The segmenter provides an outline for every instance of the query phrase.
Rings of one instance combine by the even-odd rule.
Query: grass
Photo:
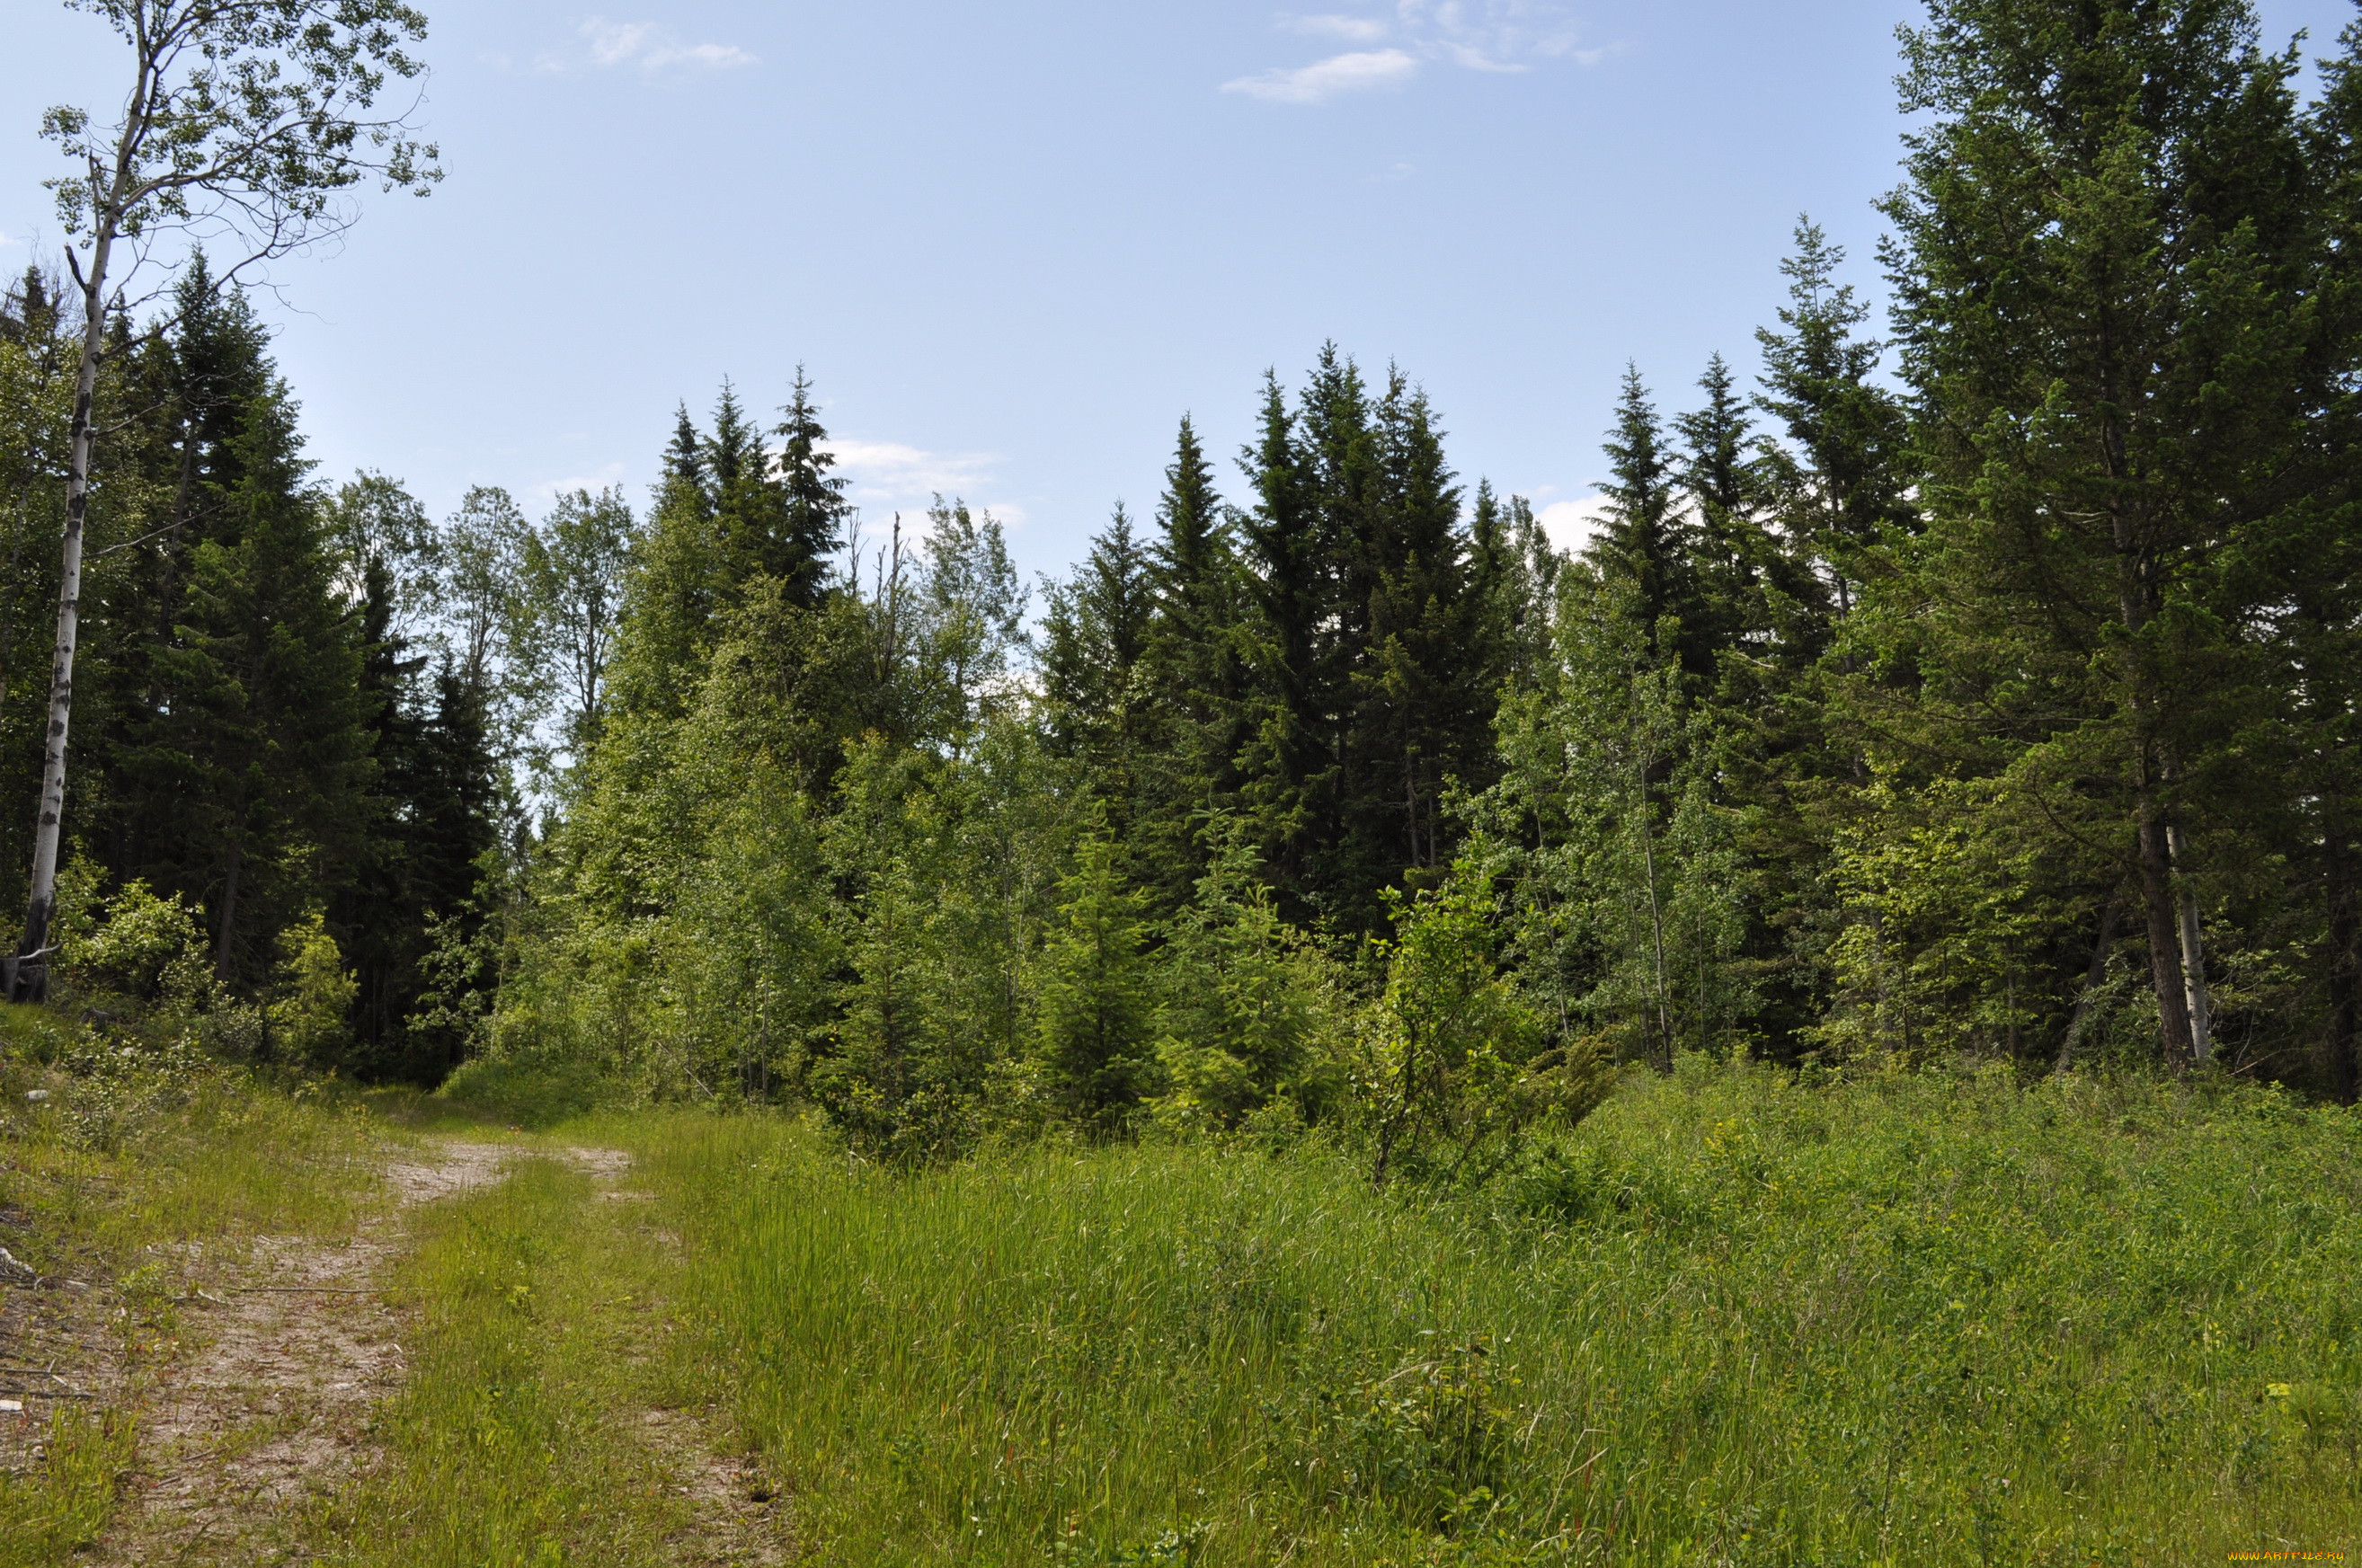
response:
[[[825,1561],[873,1564],[971,1562],[2065,1564],[2216,1562],[2229,1549],[2358,1546],[2362,1143],[2355,1118],[2253,1091],[1915,1077],[1810,1089],[1767,1071],[1689,1066],[1671,1081],[1644,1079],[1483,1206],[1374,1195],[1319,1150],[1276,1158],[1157,1147],[1041,1154],[910,1178],[847,1167],[809,1134],[755,1121],[669,1123],[647,1146],[655,1176],[696,1242],[688,1297],[748,1435],[791,1478],[803,1540]]]
[[[0,1004],[0,1245],[42,1275],[114,1286],[126,1309],[107,1331],[121,1338],[112,1350],[137,1362],[171,1353],[177,1322],[170,1301],[153,1299],[147,1250],[161,1244],[299,1231],[332,1233],[348,1229],[374,1197],[383,1125],[349,1099],[312,1086],[274,1086],[217,1069],[193,1056],[147,1050],[102,1038],[45,1010]],[[50,1414],[32,1400],[29,1466],[0,1475],[0,1566],[71,1562],[98,1539],[115,1514],[120,1478],[137,1454],[137,1421],[130,1410],[63,1407]]]
[[[412,1375],[407,1390],[381,1409],[375,1427],[386,1459],[309,1521],[303,1543],[323,1563],[431,1568],[591,1563],[626,1568],[681,1562],[680,1543],[699,1537],[704,1522],[682,1485],[703,1454],[652,1441],[648,1417],[711,1404],[715,1385],[671,1348],[673,1319],[662,1291],[678,1271],[677,1244],[634,1203],[601,1201],[587,1177],[555,1160],[525,1158],[500,1186],[428,1209],[418,1217],[416,1251],[401,1273],[398,1298],[416,1312],[407,1340]]]
[[[1195,1147],[1043,1148],[914,1176],[849,1164],[813,1126],[783,1118],[536,1107],[527,1085],[497,1108],[387,1099],[378,1108],[411,1126],[556,1123],[549,1133],[502,1134],[527,1150],[594,1143],[630,1149],[646,1201],[612,1201],[559,1159],[524,1160],[507,1182],[414,1212],[414,1251],[400,1271],[412,1380],[377,1419],[381,1459],[299,1524],[312,1561],[424,1568],[754,1560],[684,1488],[712,1456],[751,1459],[787,1487],[797,1549],[814,1562],[1148,1564],[2158,1564],[2222,1560],[2225,1552],[2362,1547],[2362,1121],[2252,1088],[2081,1078],[2025,1088],[2006,1075],[1906,1075],[1812,1086],[1765,1069],[1687,1063],[1671,1078],[1639,1076],[1575,1133],[1476,1199],[1371,1192],[1352,1162],[1314,1143],[1275,1154]],[[135,1196],[117,1248],[161,1222],[147,1195],[186,1184],[208,1226],[333,1214],[357,1197],[301,1193],[299,1175],[356,1111],[255,1098],[200,1115],[196,1098],[143,1133],[174,1154],[135,1174],[117,1154],[54,1147]],[[47,1476],[12,1484],[66,1519],[123,1461],[105,1425],[59,1430]],[[259,1163],[242,1197],[194,1169],[204,1150]]]

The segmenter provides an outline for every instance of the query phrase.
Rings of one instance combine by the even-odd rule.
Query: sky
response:
[[[1185,412],[1220,457],[1231,496],[1266,368],[1295,385],[1330,339],[1375,375],[1392,363],[1429,392],[1461,476],[1531,498],[1563,541],[1578,538],[1623,366],[1637,363],[1668,414],[1686,407],[1710,353],[1754,375],[1754,334],[1783,301],[1778,265],[1802,213],[1850,249],[1852,282],[1879,298],[1876,198],[1897,181],[1894,28],[1918,13],[1911,0],[1323,0],[1294,11],[1246,0],[706,0],[697,3],[417,0],[431,18],[421,123],[447,174],[429,199],[373,195],[338,244],[275,263],[261,305],[323,478],[369,468],[398,478],[440,516],[473,484],[504,485],[535,512],[565,489],[620,484],[643,505],[679,403],[702,420],[724,377],[767,418],[806,367],[870,539],[941,491],[993,510],[1028,571],[1062,571],[1120,501],[1150,513]],[[40,185],[61,163],[36,129],[48,104],[119,104],[127,54],[100,19],[48,0],[0,0],[0,270],[56,253],[60,230]],[[2266,0],[2268,40],[2309,28],[2318,53],[2356,14],[2352,0]]]

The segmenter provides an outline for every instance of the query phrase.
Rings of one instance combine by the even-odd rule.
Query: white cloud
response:
[[[529,488],[526,493],[547,502],[554,502],[559,497],[582,490],[595,493],[624,481],[626,477],[625,466],[620,462],[610,462],[592,473],[544,481]]]
[[[1555,502],[1542,508],[1537,514],[1537,520],[1550,542],[1560,550],[1578,553],[1603,527],[1608,503],[1604,496],[1595,494],[1577,500]]]
[[[1358,89],[1401,84],[1430,61],[1480,72],[1511,74],[1526,72],[1535,61],[1564,60],[1588,66],[1606,57],[1606,50],[1577,48],[1580,39],[1557,0],[1396,0],[1391,15],[1281,14],[1275,20],[1283,30],[1361,43],[1395,39],[1387,49],[1341,54],[1299,68],[1278,67],[1223,83],[1220,90],[1282,103],[1317,105]]]
[[[922,538],[927,531],[927,513],[937,495],[950,501],[965,498],[977,513],[988,512],[1010,530],[1021,525],[1027,514],[1020,504],[979,499],[992,483],[998,457],[988,453],[937,453],[902,443],[837,437],[826,442],[826,448],[836,459],[836,473],[850,481],[846,494],[861,510],[865,556],[883,543],[899,513],[906,542]]]
[[[1326,14],[1307,16],[1282,16],[1279,25],[1286,30],[1310,36],[1333,37],[1349,42],[1372,43],[1384,39],[1391,30],[1391,24],[1384,18]]]
[[[537,68],[546,72],[567,73],[585,68],[605,70],[630,65],[650,72],[678,66],[695,69],[725,70],[758,64],[757,57],[736,45],[712,43],[685,44],[663,24],[649,22],[613,22],[596,15],[582,23],[578,30],[584,45],[578,53],[543,56]]]
[[[988,454],[938,454],[900,443],[836,438],[826,443],[841,474],[852,481],[855,494],[870,493],[884,498],[917,498],[922,508],[926,498],[937,493],[948,496],[966,493],[988,480],[996,458]]]
[[[1342,54],[1295,70],[1275,69],[1224,83],[1220,90],[1279,103],[1319,104],[1345,93],[1401,84],[1417,72],[1419,63],[1415,57],[1398,49]]]
[[[4,231],[0,231],[0,248],[14,248],[23,242]]]

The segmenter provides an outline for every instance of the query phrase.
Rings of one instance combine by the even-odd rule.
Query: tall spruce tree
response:
[[[776,536],[765,552],[763,569],[779,580],[789,602],[805,609],[818,609],[825,597],[831,559],[845,544],[844,536],[852,508],[845,497],[847,481],[830,473],[837,461],[826,445],[827,434],[819,418],[809,379],[800,364],[797,370],[791,395],[776,433],[781,440],[777,482],[781,495]]]
[[[304,469],[285,392],[248,401],[233,447],[237,478],[215,491],[221,522],[192,553],[186,600],[172,638],[152,661],[161,699],[137,720],[127,737],[130,768],[142,786],[134,825],[144,853],[118,872],[196,896],[208,914],[217,977],[232,985],[260,986],[270,976],[278,934],[348,876],[368,834],[369,740],[359,625],[336,587],[337,567],[320,505],[301,488]]]
[[[2116,862],[2112,875],[2074,854],[2088,885],[2129,879],[2167,1063],[2183,1070],[2206,1055],[2207,978],[2198,901],[2257,801],[2235,741],[2242,714],[2265,703],[2237,635],[2259,610],[2216,569],[2282,531],[2306,466],[2290,459],[2307,412],[2316,274],[2290,58],[2263,53],[2244,0],[2103,0],[2065,10],[2031,0],[1935,0],[1926,24],[1905,34],[1904,107],[1931,120],[1908,137],[1907,182],[1884,206],[1895,227],[1896,319],[1919,405],[1929,537],[1904,553],[1883,657],[1916,665],[1930,733],[1963,769],[2007,768],[2007,788]]]
[[[1157,514],[1158,538],[1151,547],[1149,570],[1153,609],[1142,657],[1141,687],[1152,740],[1142,760],[1142,802],[1133,834],[1140,871],[1160,910],[1170,911],[1187,901],[1209,860],[1201,834],[1211,814],[1235,806],[1239,783],[1238,759],[1247,739],[1243,615],[1247,609],[1233,527],[1215,486],[1215,476],[1190,418],[1182,418]]]
[[[1325,825],[1333,767],[1321,648],[1332,612],[1328,578],[1332,553],[1318,500],[1316,480],[1304,464],[1297,440],[1297,423],[1275,373],[1266,372],[1259,439],[1242,455],[1241,465],[1256,498],[1240,525],[1253,613],[1242,644],[1251,668],[1247,737],[1239,756],[1242,790],[1266,867],[1293,915],[1312,908],[1312,856]]]
[[[1242,556],[1253,610],[1244,637],[1252,729],[1239,754],[1241,790],[1267,866],[1292,918],[1326,920],[1343,932],[1374,932],[1385,919],[1379,894],[1409,870],[1429,873],[1449,860],[1455,833],[1440,808],[1446,780],[1465,776],[1481,786],[1490,764],[1485,738],[1507,655],[1469,579],[1468,531],[1426,397],[1396,373],[1375,400],[1356,364],[1328,345],[1292,411],[1275,376],[1266,380],[1262,437],[1242,460],[1259,502],[1241,521]]]
[[[1076,766],[1080,789],[1104,804],[1115,837],[1128,838],[1137,812],[1141,772],[1153,742],[1151,712],[1141,669],[1152,635],[1154,604],[1149,557],[1120,502],[1108,526],[1096,538],[1071,582],[1050,585],[1043,621],[1040,662],[1044,724],[1053,745]]]

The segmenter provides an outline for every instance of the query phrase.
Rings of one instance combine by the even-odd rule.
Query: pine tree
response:
[[[2207,1055],[2207,980],[2199,899],[2210,876],[2220,889],[2258,806],[2239,731],[2271,698],[2253,686],[2235,633],[2260,610],[2216,563],[2268,552],[2309,475],[2290,456],[2312,394],[2314,255],[2288,59],[2259,50],[2252,9],[2240,0],[2104,1],[2067,13],[2027,0],[1941,0],[1906,38],[1905,106],[1933,117],[1907,138],[1906,185],[1884,205],[1898,232],[1897,322],[1919,405],[1928,537],[1901,553],[1902,572],[1877,621],[1884,665],[1919,669],[1917,756],[1948,756],[1962,774],[2005,768],[2003,789],[2045,797],[2040,821],[2075,824],[2046,866],[2103,889],[2125,877],[2135,888],[2166,1063],[2182,1070]],[[2070,977],[2059,973],[2039,988],[2056,998]],[[1852,536],[1830,549],[1842,569]]]
[[[845,498],[846,481],[829,473],[834,463],[804,369],[799,365],[790,401],[777,432],[783,444],[778,466],[783,502],[778,536],[765,569],[783,582],[789,602],[816,610],[824,597],[832,557],[845,545],[844,535],[852,508]]]
[[[134,830],[145,843],[145,864],[117,869],[202,898],[212,931],[216,976],[232,984],[259,986],[268,977],[277,934],[349,873],[368,829],[369,742],[359,627],[335,591],[335,567],[319,508],[299,489],[304,468],[284,396],[251,401],[235,447],[236,483],[218,496],[224,515],[215,534],[193,551],[184,616],[172,642],[155,660],[165,700],[133,730],[134,767],[149,786]]]
[[[1118,839],[1128,839],[1137,809],[1140,773],[1151,744],[1153,718],[1142,686],[1142,665],[1152,634],[1153,605],[1149,558],[1133,533],[1131,518],[1120,502],[1108,527],[1094,538],[1089,553],[1071,581],[1050,586],[1043,618],[1040,664],[1045,724],[1053,745],[1077,766],[1081,790],[1106,807]]]
[[[1118,1132],[1153,1087],[1152,1015],[1140,897],[1127,889],[1116,864],[1117,849],[1103,820],[1077,846],[1075,868],[1062,883],[1059,922],[1051,933],[1040,965],[1040,1053],[1052,1091],[1076,1123],[1101,1133]]]
[[[1460,501],[1427,397],[1393,371],[1374,414],[1382,475],[1368,512],[1368,622],[1365,643],[1355,654],[1340,860],[1344,867],[1335,897],[1365,930],[1382,918],[1377,893],[1410,872],[1434,875],[1452,859],[1458,835],[1443,812],[1443,793],[1452,780],[1480,790],[1491,781],[1491,719],[1504,662],[1482,596],[1471,585]]]
[[[1691,519],[1690,571],[1694,586],[1684,627],[1683,667],[1706,688],[1719,683],[1721,653],[1745,646],[1759,657],[1767,637],[1760,587],[1774,552],[1758,514],[1761,490],[1745,403],[1721,354],[1715,354],[1699,382],[1705,405],[1673,421],[1684,448],[1675,465]]]
[[[1374,931],[1385,916],[1377,895],[1408,871],[1431,872],[1450,857],[1452,834],[1440,809],[1445,780],[1458,776],[1480,784],[1490,775],[1485,734],[1507,657],[1469,581],[1466,527],[1427,398],[1396,372],[1374,402],[1356,364],[1328,345],[1293,413],[1275,378],[1267,378],[1262,441],[1243,459],[1261,501],[1241,522],[1242,563],[1252,604],[1246,636],[1249,733],[1238,754],[1242,798],[1286,911],[1347,931]]]
[[[1636,366],[1627,366],[1617,406],[1617,424],[1605,447],[1613,476],[1600,491],[1606,504],[1604,524],[1588,552],[1605,575],[1629,585],[1625,608],[1651,652],[1658,652],[1661,624],[1670,618],[1680,622],[1691,602],[1690,560],[1678,508],[1674,459],[1665,447],[1663,426]]]
[[[1241,533],[1253,613],[1242,644],[1249,668],[1248,734],[1238,757],[1242,791],[1265,865],[1293,911],[1308,910],[1314,891],[1310,860],[1328,819],[1327,797],[1334,774],[1321,648],[1332,608],[1328,575],[1331,553],[1317,502],[1317,480],[1299,456],[1296,420],[1275,372],[1266,374],[1259,440],[1240,461],[1257,500],[1241,520]]]
[[[627,570],[612,678],[613,708],[623,715],[662,722],[676,719],[691,705],[694,673],[712,649],[712,622],[724,579],[717,524],[712,446],[691,425],[683,408],[664,459],[665,472],[643,534],[634,546]]]
[[[1169,911],[1186,902],[1206,865],[1200,834],[1205,815],[1234,805],[1239,786],[1238,756],[1247,739],[1242,587],[1234,537],[1214,483],[1214,475],[1189,417],[1182,418],[1157,514],[1159,538],[1151,548],[1149,569],[1154,608],[1141,657],[1140,685],[1149,738],[1140,762],[1142,802],[1131,835],[1139,870],[1157,908]]]
[[[1870,311],[1838,276],[1846,254],[1806,217],[1797,223],[1794,253],[1781,264],[1790,282],[1790,303],[1777,313],[1783,330],[1762,329],[1757,334],[1765,367],[1758,406],[1779,421],[1786,439],[1767,447],[1763,470],[1769,505],[1796,559],[1810,564],[1812,577],[1789,573],[1780,585],[1822,620],[1849,614],[1868,566],[1864,556],[1889,528],[1913,526],[1915,517],[1904,499],[1911,475],[1902,455],[1908,439],[1903,411],[1894,397],[1874,381],[1883,345],[1853,336]]]

